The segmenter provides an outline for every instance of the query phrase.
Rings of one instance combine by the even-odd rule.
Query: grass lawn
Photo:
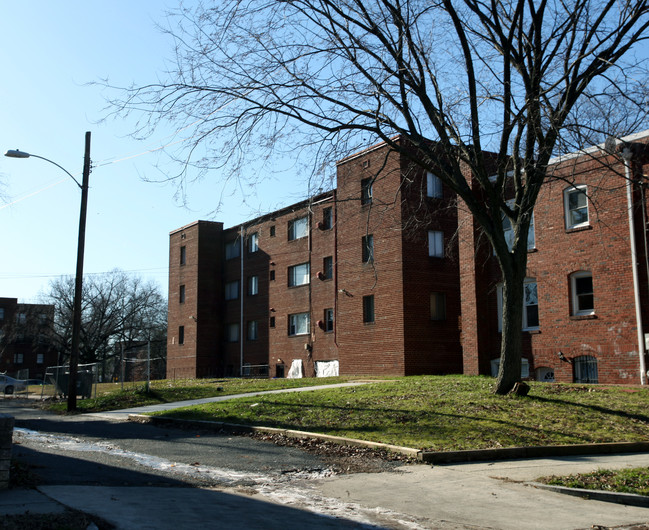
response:
[[[304,430],[436,451],[449,450],[624,441],[645,441],[649,439],[649,390],[637,387],[630,388],[589,385],[532,383],[529,397],[497,396],[492,393],[493,379],[486,377],[452,376],[423,376],[390,379],[357,387],[260,396],[169,411],[160,414],[168,417],[217,421]],[[297,380],[316,384],[321,380]]]
[[[151,381],[150,391],[146,392],[144,383],[132,384],[125,384],[123,391],[120,383],[101,383],[97,385],[97,397],[77,400],[77,410],[82,413],[121,409],[156,404],[204,398],[223,395],[229,395],[270,390],[327,384],[341,383],[351,379],[343,377],[333,378],[305,379],[187,379]],[[67,404],[64,400],[47,405],[47,409],[58,412],[65,412]],[[35,387],[34,393],[40,395],[40,387]],[[95,392],[93,385],[93,397]]]
[[[600,490],[621,493],[630,493],[649,496],[649,469],[645,468],[630,468],[619,470],[600,470],[590,473],[573,475],[562,477],[553,476],[540,479],[543,483],[573,488]]]

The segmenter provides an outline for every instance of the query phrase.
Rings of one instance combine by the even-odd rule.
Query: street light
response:
[[[89,130],[85,135],[85,146],[82,183],[80,184],[69,171],[50,159],[18,150],[8,150],[4,155],[13,158],[27,158],[32,157],[44,160],[63,170],[77,185],[82,190],[79,225],[76,273],[73,312],[72,335],[68,388],[67,411],[76,411],[77,397],[77,383],[81,321],[81,307],[83,268],[85,242],[85,235],[88,189],[90,169],[90,144],[91,134]]]

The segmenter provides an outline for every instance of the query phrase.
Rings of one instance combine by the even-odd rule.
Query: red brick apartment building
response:
[[[17,298],[0,298],[0,372],[15,376],[42,379],[48,366],[53,366],[57,364],[57,353],[53,347],[51,338],[54,309],[53,305],[18,303]]]
[[[497,368],[501,337],[499,332],[500,274],[491,249],[484,243],[472,218],[435,176],[413,167],[410,161],[381,144],[341,160],[337,166],[337,189],[226,230],[221,223],[198,221],[170,233],[169,312],[167,378],[246,375],[260,369],[271,377],[364,374],[406,375],[455,373],[492,374]],[[645,380],[645,333],[649,307],[645,181],[649,132],[623,139],[630,155],[622,160],[598,148],[552,161],[551,176],[544,186],[535,209],[525,292],[523,377],[539,380],[637,384]]]

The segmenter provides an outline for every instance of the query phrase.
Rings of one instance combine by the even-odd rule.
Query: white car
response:
[[[25,381],[16,379],[6,375],[0,373],[0,392],[6,394],[12,394],[16,392],[26,391],[26,386]]]

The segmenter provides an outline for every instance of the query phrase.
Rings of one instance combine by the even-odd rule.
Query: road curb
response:
[[[128,421],[164,426],[174,426],[184,428],[197,428],[216,431],[224,430],[234,432],[261,432],[282,434],[294,438],[311,438],[341,444],[389,451],[405,455],[428,464],[435,464],[534,458],[604,454],[635,453],[649,452],[649,442],[622,442],[531,447],[521,447],[464,451],[433,452],[380,443],[304,431],[199,420],[185,420],[160,416],[151,416],[140,414],[129,414]],[[639,507],[649,507],[649,497],[640,495],[565,487],[545,484],[537,482],[528,482],[524,484],[537,488],[582,498]]]
[[[595,454],[638,453],[649,452],[649,442],[612,442],[606,443],[521,447],[473,450],[451,451],[443,452],[421,451],[419,457],[423,462],[435,464],[502,460],[572,456]]]
[[[576,488],[571,488],[562,486],[545,484],[536,482],[527,482],[526,484],[536,488],[543,489],[559,493],[578,497],[589,500],[595,500],[620,504],[629,506],[644,507],[649,507],[649,497],[641,495],[626,493],[611,492],[599,490]]]
[[[280,434],[293,438],[310,438],[345,445],[390,451],[413,458],[419,459],[421,451],[416,449],[381,443],[310,432],[279,428],[234,424],[223,422],[214,422],[202,420],[186,420],[161,416],[151,416],[139,414],[129,414],[128,419],[133,422],[157,425],[173,425],[185,428],[197,428],[216,431],[225,430],[233,432],[256,432]]]

